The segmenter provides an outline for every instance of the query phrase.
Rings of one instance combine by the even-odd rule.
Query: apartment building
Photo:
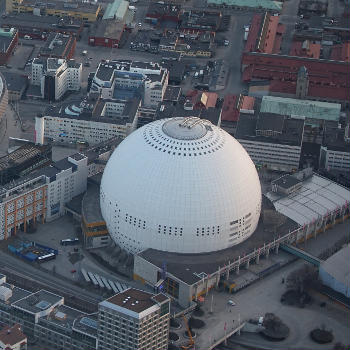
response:
[[[106,61],[100,63],[91,83],[90,95],[96,95],[105,98],[118,98],[126,99],[137,96],[142,98],[142,105],[146,107],[156,107],[163,99],[168,84],[169,74],[168,69],[162,68],[158,63],[130,61],[128,60],[120,61]]]
[[[41,97],[50,101],[55,101],[60,100],[67,91],[79,91],[81,86],[82,64],[78,63],[73,60],[68,60],[53,58],[45,58],[42,57],[33,59],[32,68],[32,79],[31,81],[33,85],[40,86],[41,93]]]
[[[163,350],[168,349],[170,299],[163,294],[154,294],[131,288],[113,296],[99,303],[97,313],[87,314],[81,310],[65,306],[63,297],[45,290],[41,290],[34,293],[6,282],[6,276],[0,274],[0,321],[10,326],[18,324],[31,341],[37,341],[48,349],[63,350],[129,350],[150,349]]]
[[[0,321],[9,325],[19,324],[26,335],[31,341],[40,341],[40,345],[43,345],[50,349],[65,350],[97,350],[97,319],[96,315],[89,315],[79,310],[64,305],[64,298],[56,294],[43,290],[33,293],[10,284],[6,283],[6,276],[1,275],[4,277],[1,282],[1,293],[4,297],[0,299]]]
[[[15,234],[19,230],[26,232],[30,231],[35,225],[37,221],[43,222],[52,220],[64,214],[65,210],[64,205],[68,202],[75,196],[86,191],[88,172],[88,157],[78,153],[40,169],[14,182],[12,182],[0,187],[0,240],[5,239]]]
[[[324,130],[323,141],[320,152],[320,167],[326,169],[327,171],[346,172],[346,173],[350,172],[350,137],[349,124],[344,128],[339,127],[339,125],[335,125],[330,123],[326,123]]]
[[[170,310],[170,299],[162,293],[156,295],[132,288],[130,288],[110,298],[99,303],[99,328],[98,341],[100,350],[107,350],[111,349],[120,350],[166,350],[168,345]]]
[[[68,143],[86,142],[90,145],[95,145],[99,143],[115,137],[125,138],[129,134],[136,129],[139,108],[141,103],[139,99],[135,98],[128,101],[116,100],[104,100],[100,99],[92,103],[85,101],[75,104],[65,104],[58,106],[50,106],[43,115],[36,117],[35,125],[36,137],[36,142],[42,144],[48,141],[58,141]]]

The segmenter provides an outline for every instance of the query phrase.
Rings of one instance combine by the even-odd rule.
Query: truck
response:
[[[250,27],[248,26],[244,26],[244,41],[247,41],[249,33]]]

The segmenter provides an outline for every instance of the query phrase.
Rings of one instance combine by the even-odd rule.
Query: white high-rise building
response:
[[[156,295],[132,288],[130,288],[110,298],[99,303],[99,310],[98,315],[99,319],[98,350],[164,350],[168,349],[169,326],[170,312],[170,299],[162,293]]]
[[[53,58],[34,58],[32,65],[32,84],[35,85],[40,86],[41,90],[41,97],[53,101],[59,100],[68,91],[79,91],[81,86],[82,64],[74,61],[76,60],[68,60]]]

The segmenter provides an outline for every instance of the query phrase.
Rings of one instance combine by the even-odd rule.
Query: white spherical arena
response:
[[[259,180],[254,164],[245,150],[231,135],[207,121],[196,118],[172,118],[153,122],[137,130],[130,135],[117,147],[107,164],[102,178],[100,198],[101,202],[101,210],[111,236],[118,245],[132,253],[136,253],[148,248],[177,253],[201,253],[221,250],[237,244],[248,238],[256,229],[261,211],[261,189]]]

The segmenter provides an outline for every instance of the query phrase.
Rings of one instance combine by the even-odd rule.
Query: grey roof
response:
[[[240,117],[237,126],[235,138],[239,140],[247,140],[259,142],[274,143],[296,146],[301,146],[303,136],[305,120],[301,119],[296,119],[276,114],[274,116],[277,128],[280,128],[280,125],[283,124],[282,132],[274,134],[270,136],[257,136],[256,130],[269,130],[274,127],[273,124],[273,118],[269,115],[262,116],[259,120],[259,116],[256,114],[250,114],[240,113]],[[259,123],[259,129],[257,129],[258,119]]]
[[[97,314],[88,314],[90,315],[78,317],[74,322],[74,326],[73,324],[74,329],[89,335],[90,336],[96,338],[97,336],[98,325],[98,321]]]
[[[349,288],[350,288],[350,246],[349,244],[333,255],[325,261],[321,263],[321,267],[320,268],[324,270],[329,274],[336,279],[336,281],[341,283]]]
[[[328,150],[329,149],[334,151],[345,152],[349,153],[350,152],[350,148],[349,144],[345,142],[345,128],[339,128],[337,122],[331,123],[333,122],[326,122],[324,128],[323,146],[326,146]]]
[[[15,302],[32,294],[32,293],[28,291],[15,286],[16,287],[12,287],[14,286],[8,283],[4,283],[0,285],[3,286],[12,290],[12,296],[8,299],[8,303],[11,304]],[[0,303],[5,304],[7,304],[7,302],[0,300]]]
[[[168,85],[165,91],[165,93],[163,99],[165,101],[172,101],[176,102],[179,100],[181,93],[181,87],[179,86],[174,86]]]
[[[34,28],[43,30],[52,31],[63,30],[69,32],[77,32],[82,25],[82,20],[71,17],[42,16],[38,16],[30,13],[18,13],[12,12],[12,13],[0,18],[0,23],[1,27],[7,26],[12,26],[16,28],[23,29],[27,31]],[[40,34],[40,32],[35,32],[35,34]]]
[[[191,116],[198,117],[208,120],[214,125],[218,125],[221,113],[220,109],[215,107],[211,107],[207,109],[202,109],[188,110],[184,109],[183,104],[178,103],[175,107],[171,101],[164,101],[158,104],[155,119],[160,119],[176,117],[187,117]]]
[[[65,204],[65,207],[71,210],[76,213],[76,214],[81,215],[82,211],[82,201],[85,194],[85,193],[81,194],[80,194],[72,198],[69,202]]]
[[[95,184],[89,183],[88,187],[83,199],[82,204],[82,214],[86,223],[104,222],[104,218],[102,216],[100,205],[100,186]]]
[[[75,154],[68,156],[71,158],[77,161],[79,161],[85,158],[86,158],[86,156],[80,153],[75,153]]]
[[[287,196],[282,196],[275,192],[268,192],[266,196],[272,201],[277,211],[290,218],[300,225],[308,224],[336,210],[350,201],[350,191],[344,187],[330,180],[313,173],[312,176],[304,180],[300,189]]]
[[[40,49],[39,54],[39,55],[44,56],[55,56],[64,58],[71,50],[71,49],[75,42],[75,40],[72,35],[52,32],[48,37],[46,41],[44,46]]]
[[[28,84],[28,76],[19,74],[14,72],[2,71],[2,73],[5,78],[7,88],[9,91],[13,91],[20,92],[24,90]]]
[[[287,189],[301,182],[301,181],[291,175],[287,174],[271,182],[274,184],[283,188]]]
[[[285,120],[285,117],[279,115],[268,113],[260,113],[257,119],[256,130],[273,131],[280,133],[284,132],[283,131],[284,124]]]
[[[71,329],[76,318],[85,316],[88,315],[79,310],[75,309],[72,308],[65,305],[60,305],[51,313],[44,318],[43,319],[47,323],[52,324],[61,328],[66,328],[64,329],[72,330]],[[39,319],[39,324],[42,323],[42,318]]]
[[[104,81],[109,81],[113,78],[114,71],[119,69],[125,71],[130,71],[131,60],[115,60],[113,61],[108,61],[102,62],[100,63],[96,72],[96,77],[101,80]]]
[[[58,117],[70,119],[92,121],[111,124],[125,125],[125,124],[133,122],[140,104],[140,98],[133,98],[127,101],[121,100],[99,100],[93,103],[84,103],[85,107],[79,107],[83,101],[79,100],[74,102],[64,103],[60,105],[52,105],[47,108],[43,115],[43,116]],[[124,103],[124,108],[120,115],[111,117],[101,115],[106,102]],[[79,113],[75,112],[78,107],[81,111]],[[74,113],[71,113],[72,109]]]
[[[60,170],[60,171],[69,169],[73,167],[75,165],[69,161],[67,156],[67,158],[62,159],[53,163],[53,165],[56,169]]]
[[[51,307],[54,305],[58,305],[57,303],[63,303],[63,297],[57,295],[45,290],[40,290],[39,292],[33,293],[28,296],[24,298],[19,300],[12,304],[14,306],[25,310],[31,313],[38,313]]]
[[[153,249],[147,249],[137,255],[161,269],[166,261],[166,271],[189,285],[191,285],[202,279],[198,274],[202,273],[211,274],[219,269],[218,268],[227,265],[229,261],[233,261],[240,256],[246,255],[279,237],[279,235],[284,234],[290,230],[296,229],[298,225],[288,218],[285,223],[277,229],[277,233],[272,233],[265,230],[262,223],[259,224],[255,232],[246,240],[240,244],[227,249],[211,253],[193,254],[184,254],[165,252]]]
[[[70,1],[67,6],[66,2],[58,0],[50,0],[50,2],[39,2],[36,0],[25,0],[20,4],[23,6],[30,6],[34,7],[54,9],[61,10],[69,12],[74,12],[78,11],[79,12],[96,13],[100,5],[95,3],[86,2]]]

